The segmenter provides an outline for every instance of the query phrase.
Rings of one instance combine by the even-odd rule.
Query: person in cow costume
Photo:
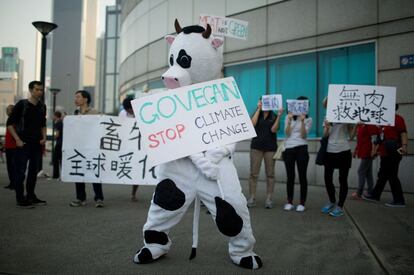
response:
[[[250,269],[257,269],[262,267],[262,259],[253,252],[255,241],[251,227],[249,214],[246,200],[242,192],[237,172],[232,161],[232,155],[235,148],[235,144],[213,149],[160,165],[158,176],[160,181],[156,187],[148,214],[147,220],[143,228],[144,246],[135,254],[133,261],[138,264],[143,264],[153,262],[168,252],[172,243],[168,235],[171,228],[179,222],[193,201],[201,200],[208,209],[220,232],[229,238],[229,252],[231,260],[238,266]],[[220,78],[221,74],[223,56],[222,49],[223,39],[212,37],[210,24],[206,29],[201,26],[189,26],[181,28],[177,20],[175,20],[175,28],[178,36],[167,35],[166,40],[171,45],[169,53],[169,70],[163,74],[162,78],[166,86],[170,89]]]

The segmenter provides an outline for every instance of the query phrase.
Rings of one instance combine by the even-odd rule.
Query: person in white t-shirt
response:
[[[323,136],[328,138],[327,152],[326,159],[324,166],[324,177],[326,189],[329,197],[330,202],[325,205],[321,210],[324,213],[326,213],[334,217],[338,217],[343,215],[343,208],[348,192],[348,175],[352,162],[352,154],[348,139],[354,139],[356,125],[352,124],[335,123],[331,123],[326,120],[325,119],[324,126]],[[339,199],[336,205],[335,190],[333,182],[333,177],[334,169],[339,169],[339,184],[340,188],[339,193]],[[325,108],[327,105],[326,97],[323,104]]]
[[[123,106],[123,110],[121,110],[118,116],[121,117],[126,117],[135,118],[132,107],[131,102],[134,99],[130,97],[127,97],[123,100],[122,104]],[[138,189],[138,185],[132,185],[131,196],[131,200],[132,202],[136,202],[137,200],[136,194]]]
[[[287,202],[284,207],[284,210],[289,211],[294,209],[293,201],[295,177],[295,161],[297,166],[300,185],[300,201],[296,208],[297,213],[305,211],[305,205],[307,194],[307,170],[309,159],[307,136],[312,125],[312,119],[306,113],[299,116],[293,115],[289,112],[285,119],[285,139],[284,143],[285,149],[283,153],[283,158],[285,165],[287,176],[287,182],[286,186],[287,190]],[[308,100],[308,98],[303,96],[296,98],[299,100]]]

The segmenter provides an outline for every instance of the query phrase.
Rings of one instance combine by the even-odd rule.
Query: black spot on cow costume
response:
[[[232,155],[235,148],[235,144],[222,147],[220,147],[160,165],[159,174],[160,181],[155,190],[146,222],[143,228],[144,246],[134,256],[134,262],[140,264],[153,262],[168,252],[172,243],[168,235],[171,228],[178,223],[194,200],[203,202],[210,212],[220,232],[229,238],[229,252],[231,260],[236,264],[244,268],[257,269],[262,266],[261,258],[252,251],[256,240],[252,233],[249,214],[246,204],[246,200],[242,192],[237,172],[232,161]],[[170,89],[220,78],[223,58],[222,48],[223,40],[212,36],[210,25],[206,29],[200,26],[190,26],[181,28],[176,19],[175,24],[177,36],[167,35],[166,40],[171,45],[168,58],[170,68],[162,77],[165,84]]]

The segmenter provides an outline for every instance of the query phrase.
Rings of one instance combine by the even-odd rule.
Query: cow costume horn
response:
[[[177,35],[178,34],[182,32],[182,29],[177,19],[176,18],[174,24]]]
[[[210,26],[211,25],[207,24],[207,28],[202,34],[202,36],[206,39],[208,39],[210,36],[212,31]]]

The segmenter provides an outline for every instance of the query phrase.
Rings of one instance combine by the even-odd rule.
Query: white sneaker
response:
[[[256,206],[255,199],[251,197],[247,202],[247,207],[250,208],[251,208]]]
[[[305,206],[300,204],[296,206],[296,211],[299,212],[304,212],[306,208],[305,207]]]
[[[290,203],[288,203],[284,205],[284,210],[289,211],[293,210],[294,209],[294,205]]]
[[[266,199],[265,203],[265,207],[266,209],[270,209],[273,208],[273,201],[270,199]]]

